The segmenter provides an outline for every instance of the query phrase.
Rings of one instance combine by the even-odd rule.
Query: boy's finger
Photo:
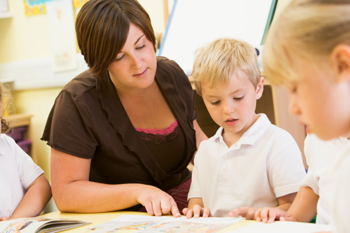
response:
[[[184,208],[182,211],[183,214],[186,215],[188,211],[188,208]]]
[[[276,212],[272,210],[270,210],[269,213],[269,218],[268,223],[270,223],[274,222],[274,221],[276,218]]]
[[[233,217],[239,215],[244,217],[247,213],[247,208],[239,208],[234,210],[229,213],[229,216]]]
[[[203,217],[209,217],[210,216],[210,212],[209,208],[204,208],[203,213]]]
[[[260,215],[262,219],[262,221],[266,223],[268,219],[268,210],[270,210],[265,208],[261,210],[261,214]]]
[[[194,217],[195,218],[199,218],[202,210],[202,207],[198,205],[196,205],[193,207]]]
[[[186,219],[187,217],[188,219],[192,217],[192,212],[194,211],[190,209],[190,211],[189,209],[186,215]]]

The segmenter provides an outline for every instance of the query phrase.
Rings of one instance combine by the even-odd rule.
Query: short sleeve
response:
[[[13,139],[8,137],[4,135],[4,136],[1,137],[6,137],[5,139],[7,142],[10,148],[10,150],[15,159],[15,163],[17,167],[17,171],[19,176],[21,180],[21,183],[24,189],[27,189],[35,179],[37,179],[42,173],[43,175],[43,170],[33,162],[32,158],[27,154],[17,145]]]
[[[273,155],[269,162],[269,178],[271,186],[273,189],[276,197],[284,196],[298,191],[304,178],[306,174],[302,159],[301,153],[298,146],[292,137],[288,134],[289,135],[281,136],[282,140],[280,141],[285,141],[284,145]]]
[[[55,103],[50,113],[43,133],[42,140],[46,140],[48,145],[59,151],[83,158],[92,158],[95,153],[96,148],[98,144],[93,132],[92,125],[91,115],[88,108],[83,101],[79,101],[79,96],[76,96],[67,91],[62,91],[56,99]]]
[[[191,184],[188,195],[188,200],[192,198],[202,198],[201,192],[200,189],[199,177],[198,170],[198,166],[195,164],[198,164],[198,160],[197,162],[199,156],[196,156],[195,158],[194,165],[192,173]],[[197,153],[200,153],[200,151],[199,149]]]
[[[350,177],[350,146],[347,146],[339,155],[341,157],[333,167],[334,170],[339,170],[338,175],[338,179],[334,182],[336,182],[336,187],[334,193],[334,200],[332,211],[332,217],[331,224],[333,228],[334,232],[341,233],[349,232],[350,226],[350,222],[347,213],[349,209],[350,203],[350,186],[348,185]]]
[[[318,181],[316,177],[316,175],[314,171],[314,166],[313,162],[314,152],[312,149],[314,145],[313,144],[312,136],[311,135],[307,135],[307,136],[304,143],[304,152],[308,166],[308,170],[306,176],[303,181],[302,184],[302,186],[312,188],[315,193],[315,194],[319,195],[319,188]]]

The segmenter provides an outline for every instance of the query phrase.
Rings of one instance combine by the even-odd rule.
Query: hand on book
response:
[[[257,221],[261,221],[267,223],[271,223],[275,221],[275,220],[286,221],[297,221],[294,216],[293,216],[286,211],[276,208],[260,208],[256,213],[256,219]]]
[[[180,217],[181,215],[179,211],[176,203],[172,197],[173,196],[171,196],[165,192],[153,186],[148,186],[147,184],[146,188],[144,187],[138,196],[137,201],[143,205],[145,207],[148,214],[158,216],[164,215],[171,214],[175,217]]]
[[[195,218],[199,218],[200,216],[207,217],[212,217],[212,215],[209,208],[201,207],[201,206],[197,204],[195,205],[194,205],[192,209],[184,208],[183,211],[182,211],[185,216],[186,214],[186,218],[190,218],[194,217]]]

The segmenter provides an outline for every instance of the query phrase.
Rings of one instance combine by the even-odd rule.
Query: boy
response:
[[[215,135],[209,139],[201,143],[195,158],[191,187],[188,195],[189,205],[182,211],[188,218],[201,216],[206,217],[212,215],[216,217],[240,215],[248,219],[255,219],[260,212],[262,207],[276,207],[286,211],[294,199],[305,174],[300,151],[295,141],[289,133],[271,124],[265,114],[255,114],[256,100],[262,96],[264,84],[264,78],[260,76],[260,71],[257,64],[257,57],[255,49],[246,42],[233,39],[219,39],[200,49],[197,53],[194,63],[193,74],[197,92],[201,95],[211,117],[220,127]]]

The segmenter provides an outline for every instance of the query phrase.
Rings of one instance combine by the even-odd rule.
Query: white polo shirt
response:
[[[243,135],[238,142],[228,148],[222,137],[222,133],[223,127],[219,128],[214,136],[200,144],[199,148],[194,161],[194,169],[192,175],[192,182],[188,197],[188,199],[198,197],[203,199],[204,206],[209,208],[214,217],[228,216],[229,212],[236,208],[243,207],[273,207],[278,205],[277,197],[283,196],[297,192],[305,175],[305,170],[303,165],[301,153],[293,137],[286,131],[271,124],[265,114],[259,114],[259,118]]]
[[[305,155],[309,168],[306,176],[302,183],[303,186],[312,188],[315,193],[320,196],[317,205],[317,215],[316,222],[320,224],[330,224],[331,220],[333,204],[333,200],[335,196],[336,179],[337,179],[339,169],[333,169],[333,165],[340,157],[339,153],[348,145],[350,145],[350,141],[345,138],[339,138],[327,141],[322,140],[313,134],[308,134],[305,140],[304,147]]]
[[[350,230],[350,220],[348,215],[350,208],[350,147],[348,144],[341,153],[339,153],[340,158],[336,160],[338,161],[331,168],[338,172],[337,179],[333,181],[337,184],[335,184],[335,192],[333,200],[333,204],[332,217],[331,223],[333,226],[333,233],[348,233]]]
[[[1,134],[0,139],[0,218],[5,216],[10,217],[22,199],[28,186],[39,176],[43,173],[43,170],[34,163],[30,156],[25,153],[15,142],[12,138],[4,134]]]

